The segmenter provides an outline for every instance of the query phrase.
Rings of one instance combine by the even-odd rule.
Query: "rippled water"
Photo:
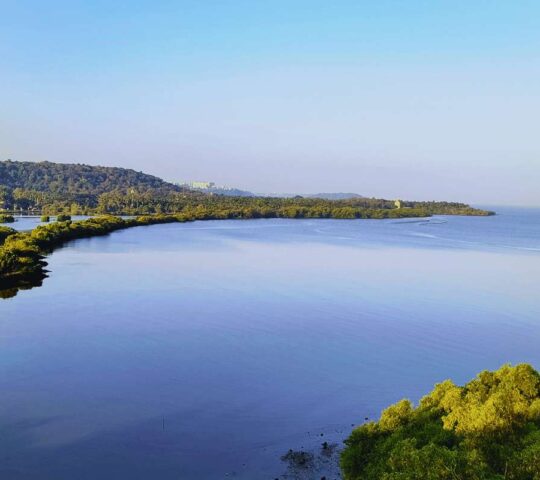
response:
[[[405,396],[417,401],[436,382],[449,377],[462,383],[482,369],[495,368],[506,362],[529,362],[540,368],[540,295],[540,209],[497,209],[501,214],[494,217],[440,217],[424,220],[270,220],[201,222],[134,228],[103,237],[75,241],[50,256],[51,275],[41,286],[0,302],[0,478],[21,479],[272,479],[287,473],[279,457],[290,448],[316,450],[324,440],[340,442],[355,424],[377,416],[381,408]]]

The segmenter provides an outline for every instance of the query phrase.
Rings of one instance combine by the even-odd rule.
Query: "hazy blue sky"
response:
[[[130,167],[170,179],[212,180],[260,192],[352,191],[371,196],[540,205],[540,1],[417,1],[317,1],[242,1],[0,0],[0,159],[86,163]]]

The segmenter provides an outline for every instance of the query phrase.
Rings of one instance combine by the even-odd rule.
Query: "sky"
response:
[[[50,1],[0,0],[0,159],[94,164],[131,168],[172,180],[208,180],[257,192],[276,193],[356,192],[370,197],[464,201],[479,205],[540,205],[540,1],[476,0],[433,1],[205,0],[125,0]]]

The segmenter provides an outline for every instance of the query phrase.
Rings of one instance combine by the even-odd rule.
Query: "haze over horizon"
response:
[[[540,140],[536,130],[540,99],[540,4],[532,1],[515,2],[491,1],[441,3],[416,0],[368,2],[338,1],[255,2],[137,1],[122,3],[71,1],[3,1],[0,35],[0,105],[0,159],[83,163],[131,168],[172,180],[208,180],[255,192],[353,192],[372,197],[446,200],[482,204],[540,205]]]

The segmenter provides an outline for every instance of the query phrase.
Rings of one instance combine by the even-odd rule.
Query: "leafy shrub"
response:
[[[66,214],[59,214],[58,216],[57,214],[56,221],[59,222],[63,222],[71,220],[71,216]]]
[[[42,215],[40,218],[40,221],[43,223],[49,222],[50,220],[50,216],[46,215]]]
[[[422,399],[416,408],[407,400],[403,400],[383,411],[378,422],[367,423],[354,430],[346,442],[346,447],[340,460],[345,480],[413,480],[417,479],[450,480],[456,479],[471,480],[536,480],[540,479],[540,374],[529,365],[521,364],[514,367],[507,365],[494,372],[485,371],[461,388],[449,380],[436,385],[433,391]]]

